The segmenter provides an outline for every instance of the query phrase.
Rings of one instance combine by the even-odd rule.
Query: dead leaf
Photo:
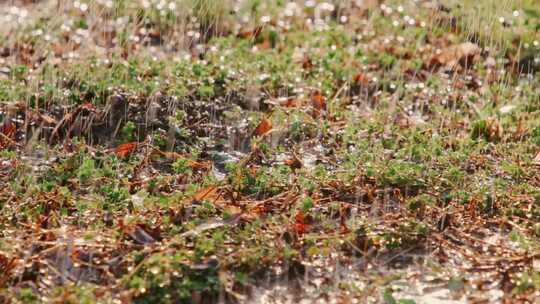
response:
[[[116,156],[120,158],[126,156],[136,148],[138,143],[136,142],[133,142],[129,143],[121,144],[114,149],[114,152]]]
[[[30,121],[35,122],[42,122],[48,125],[57,125],[58,121],[54,118],[46,114],[43,114],[37,111],[30,109],[26,111],[26,115]]]
[[[15,267],[17,264],[17,259],[15,258],[11,258],[11,259],[4,255],[0,253],[0,286],[4,286],[3,285],[9,278],[12,271]]]
[[[179,159],[183,159],[187,158],[183,155],[175,152],[165,152],[154,148],[153,151],[154,154],[160,155],[170,160],[174,161]],[[209,163],[205,162],[201,162],[190,160],[188,160],[188,165],[191,169],[196,170],[208,170],[210,167]]]
[[[340,222],[340,232],[344,234],[350,232],[350,229],[347,227],[346,222],[346,208],[342,206],[339,210]]]
[[[301,103],[302,102],[297,99],[293,98],[288,98],[287,100],[281,103],[281,106],[288,108],[294,108],[298,107]]]
[[[209,164],[205,162],[189,161],[188,164],[191,169],[196,170],[206,170],[210,168],[210,166]]]
[[[52,117],[46,114],[41,114],[40,116],[43,122],[45,122],[47,124],[52,124],[50,125],[55,124],[53,125],[57,124],[57,120]]]
[[[326,108],[326,104],[324,96],[318,91],[317,91],[313,93],[311,97],[312,106],[317,110],[322,110]]]
[[[298,223],[304,223],[305,215],[303,211],[299,211],[295,216],[295,221]]]
[[[504,131],[504,130],[501,124],[497,118],[492,117],[487,120],[487,137],[491,140],[499,140],[503,137]]]
[[[538,149],[536,153],[534,158],[533,159],[532,164],[536,166],[540,166],[540,149]]]
[[[299,210],[295,216],[295,220],[294,229],[296,233],[300,234],[304,234],[306,230],[306,226],[304,222],[305,216],[303,212]]]
[[[311,59],[308,57],[306,57],[302,62],[302,68],[305,70],[311,70],[314,66],[314,64],[313,64]]]
[[[305,224],[301,223],[295,223],[295,231],[299,234],[304,234],[306,229]]]
[[[257,48],[258,49],[262,50],[265,49],[269,49],[270,47],[271,46],[269,41],[268,40],[264,40],[264,41],[255,45]]]
[[[479,46],[473,43],[469,42],[465,42],[460,44],[451,46],[446,48],[436,55],[431,59],[431,65],[443,65],[449,67],[453,67],[460,63],[463,64],[469,64],[473,61],[474,57],[480,54],[481,50]]]
[[[216,186],[210,186],[200,190],[194,195],[193,200],[197,201],[201,201],[211,197],[215,195],[218,189],[218,187]]]
[[[324,96],[318,91],[315,92],[311,94],[311,102],[313,109],[312,116],[315,118],[319,116],[322,110],[326,109],[326,102]]]
[[[353,83],[357,85],[364,85],[362,86],[368,85],[369,81],[367,77],[361,73],[358,73],[353,76]]]
[[[9,145],[13,145],[16,143],[12,140],[15,136],[16,132],[16,127],[14,123],[9,120],[7,120],[1,125],[0,126],[0,148],[4,148]]]
[[[252,30],[250,30],[242,31],[237,34],[237,37],[240,38],[250,38],[257,37],[262,31],[262,26],[259,26]]]
[[[270,131],[272,126],[271,125],[270,121],[266,118],[263,118],[257,127],[254,132],[254,134],[258,136],[262,136]]]
[[[51,134],[50,138],[51,140],[55,138],[58,134],[61,128],[71,123],[76,120],[77,116],[84,110],[91,112],[94,110],[94,106],[91,103],[87,102],[78,106],[70,112],[65,115],[56,125]]]
[[[0,132],[8,138],[13,138],[15,134],[16,130],[16,127],[14,123],[9,120],[6,120],[0,127]]]
[[[299,157],[293,156],[293,158],[285,160],[284,163],[286,165],[290,167],[294,170],[294,169],[298,169],[302,167],[303,166],[302,162],[297,158]]]

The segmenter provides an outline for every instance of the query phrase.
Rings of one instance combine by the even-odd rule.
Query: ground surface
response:
[[[540,302],[540,219],[540,91],[538,86],[540,9],[534,1],[296,1],[224,1],[198,0],[161,1],[3,1],[0,12],[0,303],[175,303],[252,302],[267,303],[497,303]]]

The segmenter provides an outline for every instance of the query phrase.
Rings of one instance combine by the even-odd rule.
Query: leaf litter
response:
[[[443,5],[433,2],[325,1],[235,4],[201,1],[135,2],[122,5],[109,1],[63,3],[55,1],[15,2],[11,6],[1,4],[4,40],[0,45],[0,149],[0,302],[91,302],[275,302],[379,302],[394,303],[475,302],[536,302],[540,288],[538,181],[539,156],[537,58],[535,7],[523,4],[491,14],[488,1]],[[61,23],[50,25],[52,11]]]

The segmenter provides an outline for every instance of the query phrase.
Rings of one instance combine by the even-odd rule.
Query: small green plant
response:
[[[38,297],[33,291],[31,288],[22,288],[19,292],[19,293],[18,297],[21,302],[26,304],[27,303],[38,303]]]
[[[120,134],[122,141],[123,142],[127,143],[128,142],[133,142],[135,139],[136,124],[131,121],[128,121],[123,127],[121,130]]]
[[[85,158],[80,166],[77,170],[76,176],[83,182],[85,182],[89,180],[92,176],[96,174],[95,169],[95,162],[93,159]]]

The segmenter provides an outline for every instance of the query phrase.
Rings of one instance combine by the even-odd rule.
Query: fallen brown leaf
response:
[[[322,110],[326,108],[326,104],[324,96],[318,91],[316,92],[314,92],[311,97],[312,106],[317,110]]]
[[[197,201],[201,201],[211,197],[215,195],[218,189],[218,187],[216,186],[209,186],[211,187],[207,187],[200,190],[194,195],[193,200]]]
[[[353,76],[353,83],[357,85],[364,85],[364,86],[368,84],[369,82],[368,78],[363,74],[359,72]]]
[[[290,167],[294,170],[294,169],[298,169],[302,167],[303,165],[301,161],[295,156],[293,158],[285,160],[284,163],[286,165]]]
[[[471,63],[474,59],[475,56],[480,54],[481,50],[479,46],[473,43],[469,42],[465,42],[460,44],[451,46],[444,49],[438,54],[434,56],[431,60],[431,64],[436,65],[443,65],[449,67],[453,67],[460,63],[464,64]]]
[[[254,132],[255,135],[260,136],[261,136],[267,133],[271,130],[271,125],[270,121],[266,118],[263,118],[257,127]]]
[[[121,144],[114,149],[114,152],[117,157],[124,157],[134,150],[137,146],[137,142],[133,142],[129,143]]]

